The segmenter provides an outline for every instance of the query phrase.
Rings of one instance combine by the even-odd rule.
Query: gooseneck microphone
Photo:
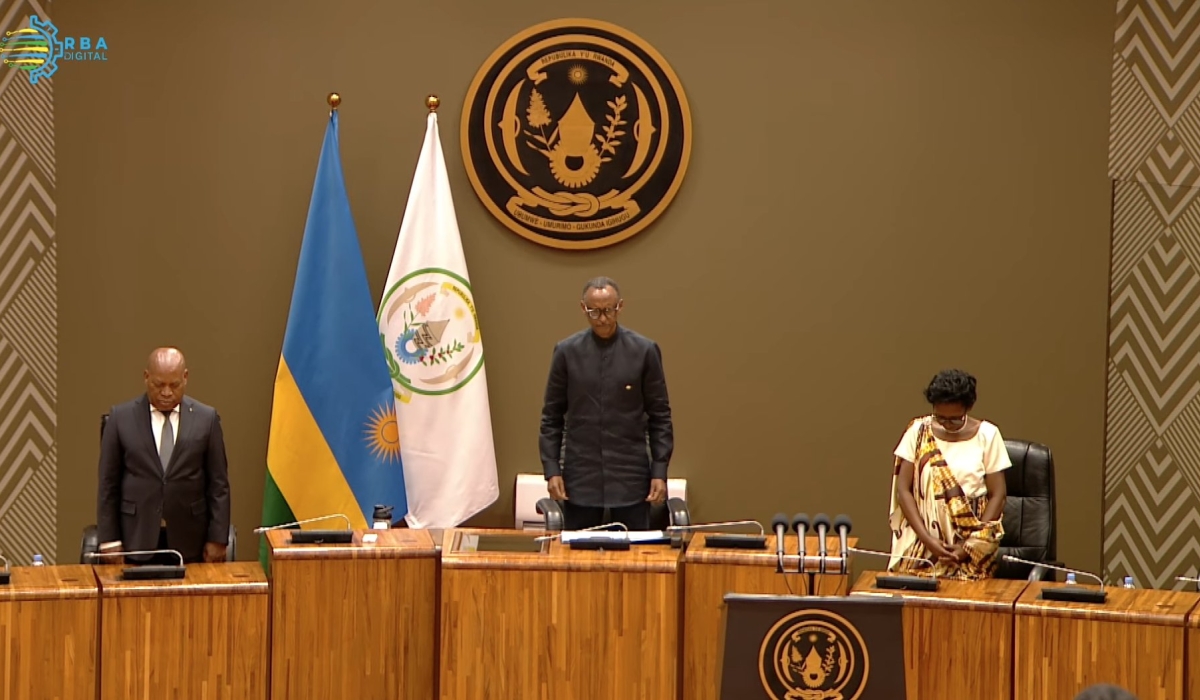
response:
[[[1005,561],[1025,564],[1066,573],[1084,576],[1094,580],[1099,584],[1099,590],[1090,589],[1068,585],[1063,587],[1043,588],[1040,595],[1041,599],[1063,602],[1074,602],[1098,604],[1104,604],[1107,598],[1106,585],[1102,578],[1092,573],[1051,564],[1024,559],[1005,554],[1002,558]]]
[[[831,524],[828,515],[823,513],[818,513],[813,520],[813,526],[816,531],[818,539],[818,555],[823,558],[827,555],[827,544],[826,539],[828,535]]]
[[[848,536],[852,528],[852,522],[849,516],[845,515],[839,515],[834,519],[833,528],[839,537],[840,545],[840,549],[843,555],[848,551]]]
[[[3,571],[0,571],[0,585],[8,585],[11,581],[11,574],[9,561],[0,554],[0,561],[2,561],[4,565]]]
[[[97,559],[114,558],[143,555],[174,554],[179,560],[179,565],[135,565],[124,568],[122,572],[122,580],[164,580],[181,579],[185,577],[186,570],[182,554],[176,550],[170,549],[157,549],[153,550],[144,550],[98,553],[87,553],[84,560],[90,563]]]
[[[291,534],[290,544],[348,544],[353,542],[354,531],[350,529],[352,525],[348,516],[341,513],[336,513],[270,526],[263,526],[252,530],[256,534],[261,534],[268,531],[289,528],[299,525],[336,518],[342,518],[346,524],[346,530],[297,530]]]
[[[933,592],[938,590],[939,583],[936,575],[931,572],[929,576],[884,573],[876,574],[875,587],[884,590],[907,590]],[[928,559],[904,555],[894,555],[885,552],[851,547],[850,551],[858,553],[890,558],[894,556],[899,559],[919,563],[930,568],[934,562]]]
[[[772,520],[771,526],[776,538],[777,573],[783,573],[784,569],[784,553],[785,535],[787,531],[789,523],[786,515],[782,513],[777,513]]]
[[[806,556],[806,538],[808,529],[811,527],[811,522],[807,513],[798,513],[792,519],[792,528],[797,533],[799,542],[798,547],[798,554],[802,562]]]

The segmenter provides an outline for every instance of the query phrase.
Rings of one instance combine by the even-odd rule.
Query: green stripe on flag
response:
[[[265,484],[262,522],[263,526],[277,525],[296,521],[294,515],[282,493],[276,484],[268,467]],[[266,535],[262,534],[260,538],[260,562],[265,572],[270,575],[268,554],[269,550]]]

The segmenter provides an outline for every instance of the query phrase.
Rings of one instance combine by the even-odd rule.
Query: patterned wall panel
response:
[[[1176,575],[1195,575],[1200,565],[1200,0],[1118,0],[1113,62],[1109,164],[1113,186],[1112,237],[1105,464],[1103,553],[1106,577],[1113,581],[1132,574],[1141,586],[1177,589]]]
[[[56,387],[57,353],[54,124],[53,119],[53,80],[41,79],[33,86],[25,72],[0,65],[0,553],[16,564],[26,564],[39,552],[51,563],[55,562],[57,509],[56,488]],[[30,14],[49,20],[47,1],[1,1],[0,33],[28,27]]]

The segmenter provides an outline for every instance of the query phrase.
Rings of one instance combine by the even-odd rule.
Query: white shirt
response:
[[[152,405],[150,407],[152,430],[154,436],[156,452],[161,451],[161,444],[162,430],[165,423],[166,416]],[[180,405],[176,405],[170,413],[170,417],[173,437],[173,444],[177,446],[179,433],[178,431],[180,412]]]
[[[979,428],[974,437],[957,442],[945,441],[935,437],[935,441],[953,475],[968,498],[977,498],[987,494],[985,475],[1008,470],[1012,465],[998,427],[987,421],[980,421]],[[914,463],[917,451],[917,435],[924,418],[912,422],[894,452],[897,457]]]

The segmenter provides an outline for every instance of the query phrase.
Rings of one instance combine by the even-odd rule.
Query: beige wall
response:
[[[76,557],[80,527],[94,519],[96,417],[112,403],[137,395],[146,352],[155,344],[178,343],[191,360],[191,393],[222,410],[232,465],[235,522],[244,534],[258,522],[274,375],[330,89],[342,92],[342,161],[373,290],[381,290],[423,131],[423,96],[441,95],[443,133],[475,295],[487,336],[489,382],[503,494],[486,521],[508,522],[514,473],[538,469],[535,434],[551,344],[583,324],[575,304],[581,281],[597,273],[617,277],[628,301],[624,322],[662,344],[678,430],[673,473],[691,479],[694,516],[705,520],[799,511],[851,514],[865,546],[885,547],[891,450],[909,418],[924,409],[920,392],[935,370],[956,364],[980,376],[979,414],[998,423],[1006,435],[1047,442],[1059,466],[1061,555],[1075,565],[1099,566],[1110,188],[1106,173],[1113,8],[1104,2],[920,3],[615,0],[586,6],[586,14],[623,25],[659,48],[680,75],[692,107],[696,135],[689,175],[670,210],[652,229],[608,250],[568,253],[539,248],[493,221],[471,191],[461,164],[457,129],[460,105],[474,72],[496,46],[527,25],[585,10],[534,2],[359,3],[336,10],[327,1],[185,3],[75,0],[57,5],[56,23],[68,34],[104,34],[110,47],[107,64],[65,64],[56,79],[60,260],[59,555]]]

